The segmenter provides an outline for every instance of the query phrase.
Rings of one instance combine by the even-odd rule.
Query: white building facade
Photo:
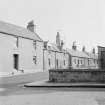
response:
[[[98,68],[98,57],[94,54],[87,53],[82,51],[81,52],[76,50],[76,46],[74,44],[72,50],[68,50],[68,51],[63,49],[63,42],[60,38],[59,32],[57,32],[56,39],[56,43],[54,44],[48,44],[43,41],[35,32],[35,26],[33,22],[34,21],[29,22],[26,28],[21,27],[11,24],[0,21],[0,74],[6,74],[25,73],[29,73],[43,71],[47,71],[51,69],[66,69],[70,68],[79,69],[84,68],[82,69],[89,68]]]
[[[43,41],[36,33],[32,32],[28,29],[27,29],[10,24],[4,22],[0,22],[0,73],[3,74],[7,74],[19,72],[33,72],[42,71],[43,69]]]
[[[44,52],[44,70],[57,69],[68,69],[69,65],[69,54],[65,51],[60,51],[56,50],[52,49],[54,50],[49,49],[45,49]]]
[[[68,52],[64,49],[63,48],[63,42],[60,38],[60,36],[59,32],[57,32],[56,39],[56,43],[47,43],[46,41],[45,46],[43,52],[44,50],[44,70],[57,69],[68,69],[69,65],[69,56]]]
[[[94,53],[90,53],[85,51],[86,50],[78,51],[76,47],[78,46],[74,45],[73,44],[72,49],[67,49],[68,52],[70,57],[69,62],[70,60],[70,68],[75,69],[91,69],[89,70],[94,69],[98,69],[99,68],[98,63],[98,55]]]

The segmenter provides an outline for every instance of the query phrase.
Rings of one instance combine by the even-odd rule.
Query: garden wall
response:
[[[95,70],[91,69],[93,70],[86,69],[82,70],[78,69],[80,70],[74,69],[76,70],[72,69],[74,70],[64,69],[58,69],[54,70],[49,70],[49,81],[52,82],[66,82],[64,83],[69,82],[100,82],[98,83],[103,82],[105,82],[105,70],[96,70],[94,69]]]

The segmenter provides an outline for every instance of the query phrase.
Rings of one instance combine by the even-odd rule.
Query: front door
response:
[[[14,69],[18,70],[18,65],[19,55],[17,54],[15,54],[13,55],[14,59]]]

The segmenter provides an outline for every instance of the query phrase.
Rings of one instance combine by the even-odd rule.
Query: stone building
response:
[[[35,26],[33,21],[29,22],[26,28],[21,27],[11,24],[1,21],[0,22],[0,74],[1,74],[28,73],[42,71],[46,71],[50,69],[63,69],[72,68],[77,69],[98,68],[98,57],[101,62],[100,65],[100,67],[104,68],[105,66],[105,48],[101,47],[98,47],[99,54],[99,58],[95,53],[95,50],[93,50],[93,53],[89,53],[85,51],[85,48],[82,49],[82,51],[78,51],[75,42],[73,44],[72,49],[66,50],[63,47],[64,43],[63,40],[61,40],[59,32],[57,32],[56,39],[56,43],[49,43],[45,41],[43,41],[35,31]]]
[[[76,69],[98,69],[98,55],[94,53],[90,53],[85,51],[85,47],[83,47],[82,51],[80,51],[78,50],[76,45],[74,41],[73,44],[72,49],[67,49],[67,51],[69,54],[69,68]]]
[[[56,43],[55,44],[53,43],[47,43],[47,44],[44,49],[44,70],[53,69],[67,69],[69,66],[68,67],[69,63],[69,56],[67,51],[63,49],[63,42],[64,41],[60,40],[60,36],[59,32],[57,32],[56,39]]]
[[[20,27],[15,25],[11,24],[1,21],[0,22],[0,73],[7,74],[19,72],[33,72],[42,71],[43,69],[43,40],[35,33],[35,29],[33,21],[29,22],[27,26],[27,28]]]
[[[68,64],[68,56],[67,52],[63,49],[63,42],[60,38],[59,32],[57,33],[56,40],[56,44],[53,44],[47,45],[47,42],[44,42],[35,31],[35,26],[33,21],[29,22],[26,28],[21,27],[11,24],[1,21],[0,22],[0,74],[9,75],[7,74],[25,73],[30,73],[42,71],[46,71],[52,68],[67,68]]]

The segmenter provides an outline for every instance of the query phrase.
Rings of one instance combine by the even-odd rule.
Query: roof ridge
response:
[[[24,37],[26,37],[27,38],[28,37],[28,38],[31,37],[31,39],[35,40],[35,36],[36,36],[37,40],[44,41],[40,38],[39,35],[36,33],[35,32],[32,32],[30,31],[27,28],[10,23],[6,22],[0,20],[0,24],[1,24],[0,27],[1,28],[0,31],[6,32],[10,34],[13,33],[13,35],[17,35],[17,36],[20,36],[18,35],[19,34],[21,33],[21,37],[24,34]],[[14,29],[11,31],[11,29]],[[4,25],[3,27],[2,25]],[[7,30],[6,28],[8,28]],[[14,32],[17,32],[17,33]],[[15,31],[13,32],[13,31]],[[17,34],[17,33],[19,33]],[[34,35],[36,35],[34,36]],[[27,35],[26,35],[27,34]]]

